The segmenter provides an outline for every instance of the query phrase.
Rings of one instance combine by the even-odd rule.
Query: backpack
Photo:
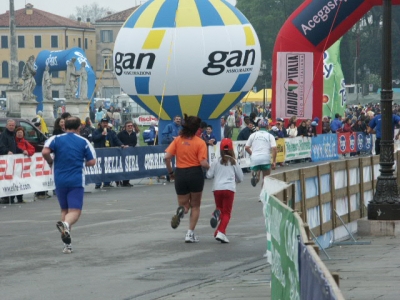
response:
[[[233,115],[229,115],[227,119],[227,123],[229,127],[235,127],[235,119]]]
[[[146,129],[148,130],[144,130],[142,135],[143,137],[144,142],[147,143],[154,142],[155,136],[155,130],[153,129]]]

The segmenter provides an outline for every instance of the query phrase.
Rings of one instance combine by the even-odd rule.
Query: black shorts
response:
[[[204,175],[201,167],[199,165],[198,167],[182,168],[177,168],[175,171],[175,188],[177,195],[185,195],[191,193],[203,192],[204,182]]]

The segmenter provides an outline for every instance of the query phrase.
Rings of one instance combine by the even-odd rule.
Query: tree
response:
[[[89,18],[92,23],[99,19],[100,19],[106,16],[109,12],[113,13],[115,12],[108,7],[101,7],[96,3],[94,2],[88,5],[84,5],[79,7],[75,7],[75,11],[76,13],[69,16],[70,19],[77,20],[79,16],[80,17],[82,21],[86,21]]]

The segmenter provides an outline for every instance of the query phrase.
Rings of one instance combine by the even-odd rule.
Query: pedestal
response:
[[[53,131],[55,119],[54,116],[54,101],[48,100],[43,100],[42,105],[43,103],[43,116],[42,116],[46,123],[48,129],[50,134]]]
[[[79,109],[79,116],[81,120],[82,121],[83,121],[88,117],[90,117],[90,110],[89,99],[83,99],[82,101],[81,99],[78,105]]]
[[[75,98],[70,98],[72,99],[66,99],[66,112],[70,113],[72,115],[70,116],[80,117],[79,110],[79,106],[80,102],[79,100]]]
[[[21,118],[26,119],[30,121],[34,118],[36,117],[37,113],[36,114],[37,104],[39,104],[35,101],[21,101],[23,102],[19,102],[20,110],[20,116]]]
[[[7,105],[8,115],[9,117],[20,118],[21,116],[21,110],[20,103],[23,102],[23,98],[22,91],[20,90],[15,89],[11,89],[6,91],[7,95]]]
[[[357,222],[357,235],[360,236],[400,236],[400,221],[392,220],[376,220],[359,219]]]

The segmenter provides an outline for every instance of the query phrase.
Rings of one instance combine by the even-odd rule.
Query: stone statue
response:
[[[36,86],[36,82],[34,77],[36,73],[36,71],[34,67],[34,62],[35,58],[32,54],[28,59],[24,67],[22,72],[23,86],[23,100],[27,101],[31,100],[35,100],[36,97],[34,96],[33,91]]]
[[[51,76],[49,72],[49,67],[50,66],[46,65],[44,73],[43,72],[42,86],[43,100],[52,100],[51,87],[52,82],[51,80]]]
[[[65,96],[67,99],[76,98],[76,94],[78,86],[78,84],[77,80],[80,75],[76,71],[75,64],[76,58],[74,57],[68,62],[67,67],[66,81],[65,90]]]
[[[89,97],[87,96],[88,90],[88,75],[86,69],[86,63],[84,62],[81,63],[80,76],[80,88],[79,99],[81,100],[86,99]]]

